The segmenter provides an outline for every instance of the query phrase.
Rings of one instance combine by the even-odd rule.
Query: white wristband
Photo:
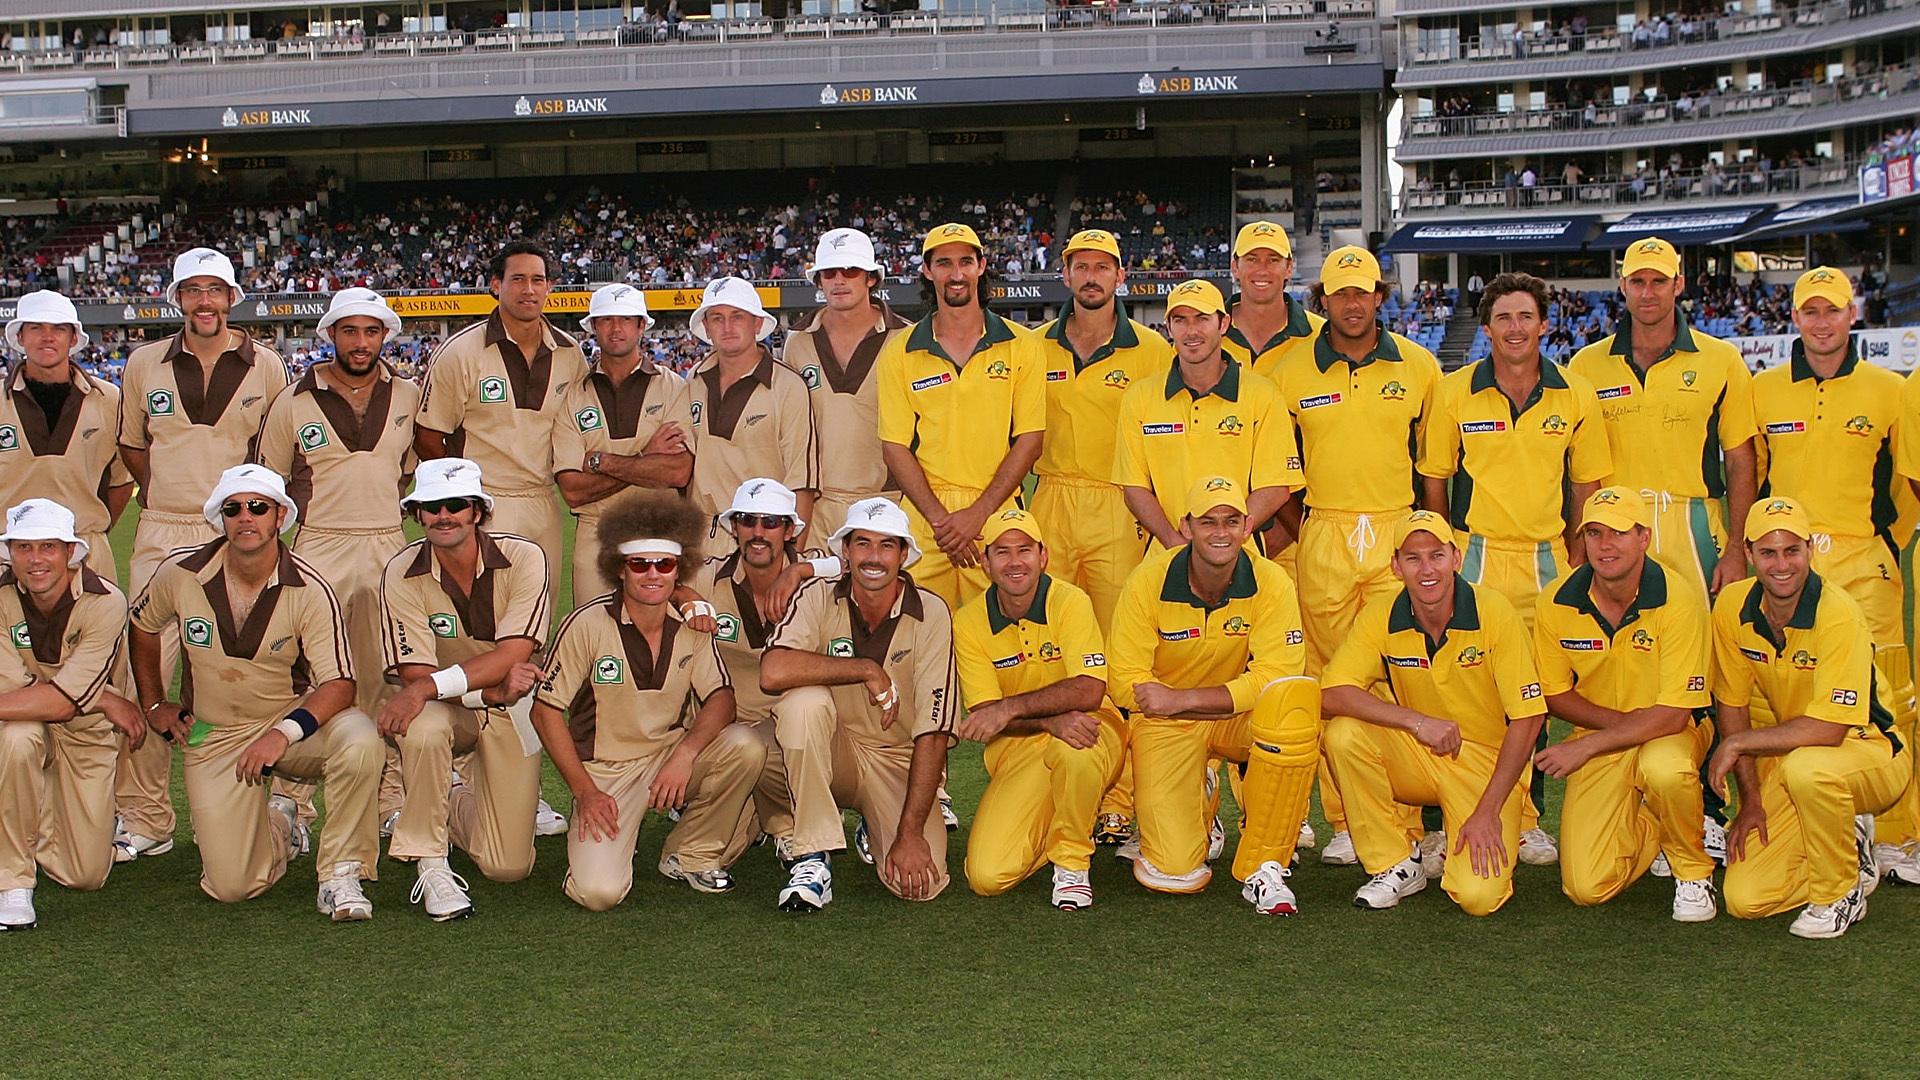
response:
[[[299,742],[303,739],[305,734],[299,722],[289,717],[278,721],[273,728],[285,736],[290,746]]]
[[[458,664],[434,672],[431,678],[435,687],[437,699],[444,700],[460,699],[468,689],[467,675]]]
[[[469,709],[477,710],[487,708],[488,704],[484,699],[484,690],[468,690],[460,698],[461,705]]]
[[[683,619],[690,619],[701,616],[712,618],[717,618],[717,611],[711,603],[703,599],[688,602],[679,610]]]
[[[842,571],[842,563],[839,557],[835,556],[825,557],[805,560],[811,567],[816,578],[833,578],[839,576]]]

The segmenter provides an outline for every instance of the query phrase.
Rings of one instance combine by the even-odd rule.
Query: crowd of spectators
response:
[[[1409,292],[1399,297],[1399,310],[1388,328],[1410,338],[1418,338],[1423,331],[1438,327],[1443,329],[1455,312],[1452,294],[1444,285],[1423,279]]]
[[[1157,195],[1134,186],[1111,192],[1074,198],[1069,208],[1072,229],[1099,228],[1115,233],[1131,270],[1143,272],[1182,272],[1225,268],[1231,256],[1231,244],[1224,222],[1195,212],[1182,200]]]

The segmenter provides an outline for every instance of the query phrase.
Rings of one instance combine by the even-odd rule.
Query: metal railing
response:
[[[1826,0],[1765,13],[1691,17],[1670,24],[1665,40],[1655,40],[1651,28],[1643,38],[1638,30],[1621,31],[1614,28],[1591,28],[1580,34],[1553,30],[1537,33],[1521,30],[1496,35],[1463,37],[1451,48],[1420,47],[1416,29],[1409,28],[1403,53],[1414,67],[1459,62],[1541,59],[1581,54],[1637,54],[1746,38],[1792,30],[1809,30],[1910,7],[1920,0]],[[1403,15],[1409,13],[1404,1],[1398,9]]]
[[[1641,176],[1585,177],[1573,185],[1560,181],[1508,187],[1503,180],[1478,180],[1427,188],[1409,188],[1400,193],[1399,212],[1406,217],[1480,211],[1491,213],[1515,210],[1604,211],[1617,208],[1653,207],[1682,201],[1693,203],[1704,199],[1733,201],[1838,193],[1858,185],[1858,169],[1866,157],[1796,166],[1776,166],[1757,175],[1751,163],[1735,163],[1716,174],[1701,168],[1669,173],[1663,179],[1657,172]]]

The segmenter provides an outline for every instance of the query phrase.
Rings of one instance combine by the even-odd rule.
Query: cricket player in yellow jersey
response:
[[[1233,244],[1231,269],[1237,292],[1229,310],[1232,324],[1223,337],[1222,346],[1229,356],[1271,380],[1286,359],[1307,355],[1325,320],[1287,292],[1295,264],[1290,239],[1278,223],[1259,219],[1240,227]]]
[[[1431,352],[1380,324],[1377,313],[1391,291],[1373,255],[1359,247],[1342,247],[1327,256],[1315,292],[1330,313],[1303,349],[1293,351],[1269,370],[1299,438],[1305,483],[1303,499],[1289,500],[1280,516],[1296,540],[1294,570],[1308,646],[1308,671],[1318,676],[1365,603],[1399,591],[1384,531],[1418,504],[1419,492],[1414,468],[1424,424],[1442,373]],[[1357,862],[1339,794],[1323,761],[1320,777],[1323,809],[1334,833],[1320,853],[1323,862],[1343,866]]]
[[[1094,848],[1091,832],[1102,794],[1118,775],[1125,750],[1124,721],[1106,693],[1106,645],[1089,598],[1076,584],[1048,575],[1049,554],[1038,520],[1022,509],[1008,509],[988,520],[983,537],[985,566],[994,585],[954,616],[954,646],[961,687],[969,711],[958,728],[961,737],[984,743],[989,782],[977,809],[964,864],[970,888],[987,897],[1009,891],[1044,865],[1052,864],[1052,905],[1063,911],[1083,910],[1094,903],[1088,865]]]
[[[136,348],[128,357],[122,377],[120,454],[139,488],[141,510],[129,570],[132,595],[142,592],[162,562],[177,548],[200,546],[215,537],[202,513],[201,501],[227,467],[249,460],[268,403],[289,382],[285,362],[269,345],[227,324],[230,308],[244,299],[229,258],[209,248],[193,248],[177,257],[164,299],[180,308],[186,321],[180,333]],[[166,740],[151,739],[124,754],[115,787],[122,832],[115,838],[117,862],[172,850],[175,814],[170,786],[170,751]],[[171,627],[162,630],[160,664],[170,679],[181,657],[177,632]]]
[[[1812,569],[1824,581],[1845,590],[1864,615],[1874,645],[1881,697],[1892,713],[1896,732],[1911,746],[1916,732],[1913,671],[1905,620],[1904,575],[1892,529],[1897,517],[1897,449],[1907,436],[1901,400],[1909,391],[1900,376],[1858,356],[1850,331],[1857,312],[1852,286],[1844,270],[1821,266],[1800,275],[1793,292],[1793,319],[1798,332],[1790,362],[1755,375],[1754,389],[1761,448],[1759,462],[1763,496],[1797,500],[1812,521]],[[1909,791],[1879,820],[1878,840],[1901,852],[1889,867],[1904,880],[1920,878],[1920,867],[1906,859],[1906,846],[1920,840],[1920,793]]]
[[[914,536],[924,554],[914,580],[957,608],[984,591],[988,583],[979,566],[978,541],[987,518],[1012,503],[1026,474],[1040,456],[1047,420],[1046,386],[1037,336],[986,309],[987,279],[982,246],[971,226],[951,222],[931,229],[923,241],[922,290],[933,309],[906,333],[890,339],[879,356],[879,428],[883,457],[906,498]]]
[[[1512,896],[1512,857],[1519,847],[1525,772],[1546,713],[1526,629],[1503,594],[1473,585],[1457,574],[1460,556],[1452,531],[1438,513],[1417,510],[1396,523],[1392,535],[1395,569],[1406,587],[1395,596],[1368,604],[1322,674],[1328,758],[1343,796],[1357,853],[1370,878],[1355,894],[1355,907],[1383,910],[1424,889],[1430,877],[1407,823],[1409,807],[1438,804],[1456,857],[1445,859],[1441,886],[1470,915],[1491,915]],[[1391,701],[1377,697],[1367,689],[1383,679],[1391,687]]]
[[[1849,593],[1812,570],[1816,524],[1804,507],[1790,498],[1762,497],[1747,520],[1747,551],[1757,579],[1722,591],[1713,610],[1713,695],[1717,703],[1722,738],[1709,763],[1708,780],[1724,797],[1729,775],[1739,782],[1739,809],[1728,827],[1728,866],[1723,886],[1727,910],[1737,918],[1765,918],[1805,904],[1789,930],[1803,938],[1836,938],[1864,916],[1867,896],[1878,886],[1879,872],[1873,861],[1874,815],[1890,808],[1911,778],[1913,749],[1895,735],[1867,619]],[[1769,706],[1764,716],[1750,711],[1757,696]]]
[[[1539,771],[1568,780],[1561,818],[1562,889],[1578,905],[1602,904],[1616,896],[1649,870],[1663,853],[1676,885],[1671,915],[1680,922],[1707,922],[1717,914],[1711,877],[1715,864],[1704,846],[1701,770],[1713,738],[1708,712],[1709,616],[1705,594],[1690,574],[1666,566],[1649,554],[1655,513],[1635,488],[1605,487],[1588,499],[1580,520],[1586,563],[1539,598],[1534,630],[1536,655],[1547,708],[1576,728],[1571,737],[1534,755]]]
[[[1117,293],[1127,278],[1116,238],[1110,232],[1089,228],[1071,236],[1063,253],[1063,277],[1072,297],[1063,315],[1039,332],[1046,381],[1047,425],[1045,444],[1034,469],[1039,478],[1033,498],[1033,514],[1050,539],[1045,548],[1052,578],[1073,583],[1089,596],[1100,624],[1107,627],[1123,584],[1145,550],[1146,538],[1127,506],[1123,491],[1112,479],[1120,400],[1134,383],[1163,381],[1171,365],[1173,349],[1163,336],[1131,318]]]
[[[1185,495],[1181,531],[1189,543],[1151,556],[1128,580],[1109,639],[1109,692],[1114,702],[1134,712],[1130,749],[1135,775],[1139,853],[1134,859],[1135,880],[1156,892],[1191,893],[1205,889],[1211,878],[1206,780],[1211,757],[1246,764],[1242,801],[1246,821],[1233,859],[1233,875],[1244,882],[1242,895],[1260,914],[1292,915],[1297,901],[1286,883],[1318,762],[1319,689],[1304,675],[1305,650],[1293,585],[1280,566],[1245,550],[1249,531],[1245,488],[1230,476],[1200,476]]]
[[[1893,880],[1906,885],[1920,885],[1920,779],[1910,783],[1895,806],[1876,820],[1876,861],[1882,873]],[[1914,496],[1920,499],[1920,381],[1909,377],[1903,381],[1900,419],[1896,444],[1896,470]],[[1912,662],[1905,677],[1912,678],[1920,671],[1920,653],[1916,653],[1915,628],[1920,621],[1920,581],[1916,576],[1916,552],[1920,552],[1920,530],[1909,534],[1900,562],[1903,591],[1905,644]],[[1920,743],[1920,731],[1911,725],[1897,730],[1904,743],[1910,747]],[[1887,672],[1890,684],[1898,680],[1899,673]],[[1901,718],[1896,709],[1896,726]]]
[[[1155,553],[1187,545],[1179,524],[1194,511],[1185,500],[1198,479],[1225,475],[1247,492],[1245,512],[1256,528],[1275,514],[1302,480],[1298,448],[1276,386],[1222,351],[1221,338],[1231,324],[1223,297],[1212,283],[1197,279],[1182,283],[1169,293],[1167,321],[1177,358],[1163,379],[1137,381],[1121,401],[1113,473],[1135,518],[1148,533]]]
[[[1576,353],[1567,367],[1594,386],[1608,434],[1613,468],[1604,483],[1639,489],[1653,513],[1651,554],[1674,569],[1683,570],[1713,592],[1747,576],[1743,545],[1727,538],[1740,536],[1756,490],[1752,377],[1738,348],[1689,326],[1676,301],[1687,285],[1678,254],[1668,241],[1653,236],[1633,243],[1623,258],[1619,285],[1626,307],[1615,334],[1589,344]]]
[[[911,324],[893,311],[879,292],[883,277],[871,238],[855,228],[836,228],[822,234],[807,272],[824,302],[811,318],[787,332],[781,355],[782,362],[800,374],[809,389],[819,450],[819,493],[806,520],[808,524],[806,547],[824,547],[827,539],[844,521],[849,505],[875,495],[899,501],[899,493],[883,459],[878,427],[877,357],[887,343]]]

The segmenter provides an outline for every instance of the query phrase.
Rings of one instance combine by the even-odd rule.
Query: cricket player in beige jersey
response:
[[[696,439],[691,495],[696,505],[712,519],[726,507],[739,484],[752,477],[773,477],[798,494],[801,516],[810,513],[818,478],[818,451],[808,386],[795,371],[776,360],[762,342],[778,325],[750,283],[736,276],[711,280],[688,324],[693,335],[713,348],[689,375]]]

